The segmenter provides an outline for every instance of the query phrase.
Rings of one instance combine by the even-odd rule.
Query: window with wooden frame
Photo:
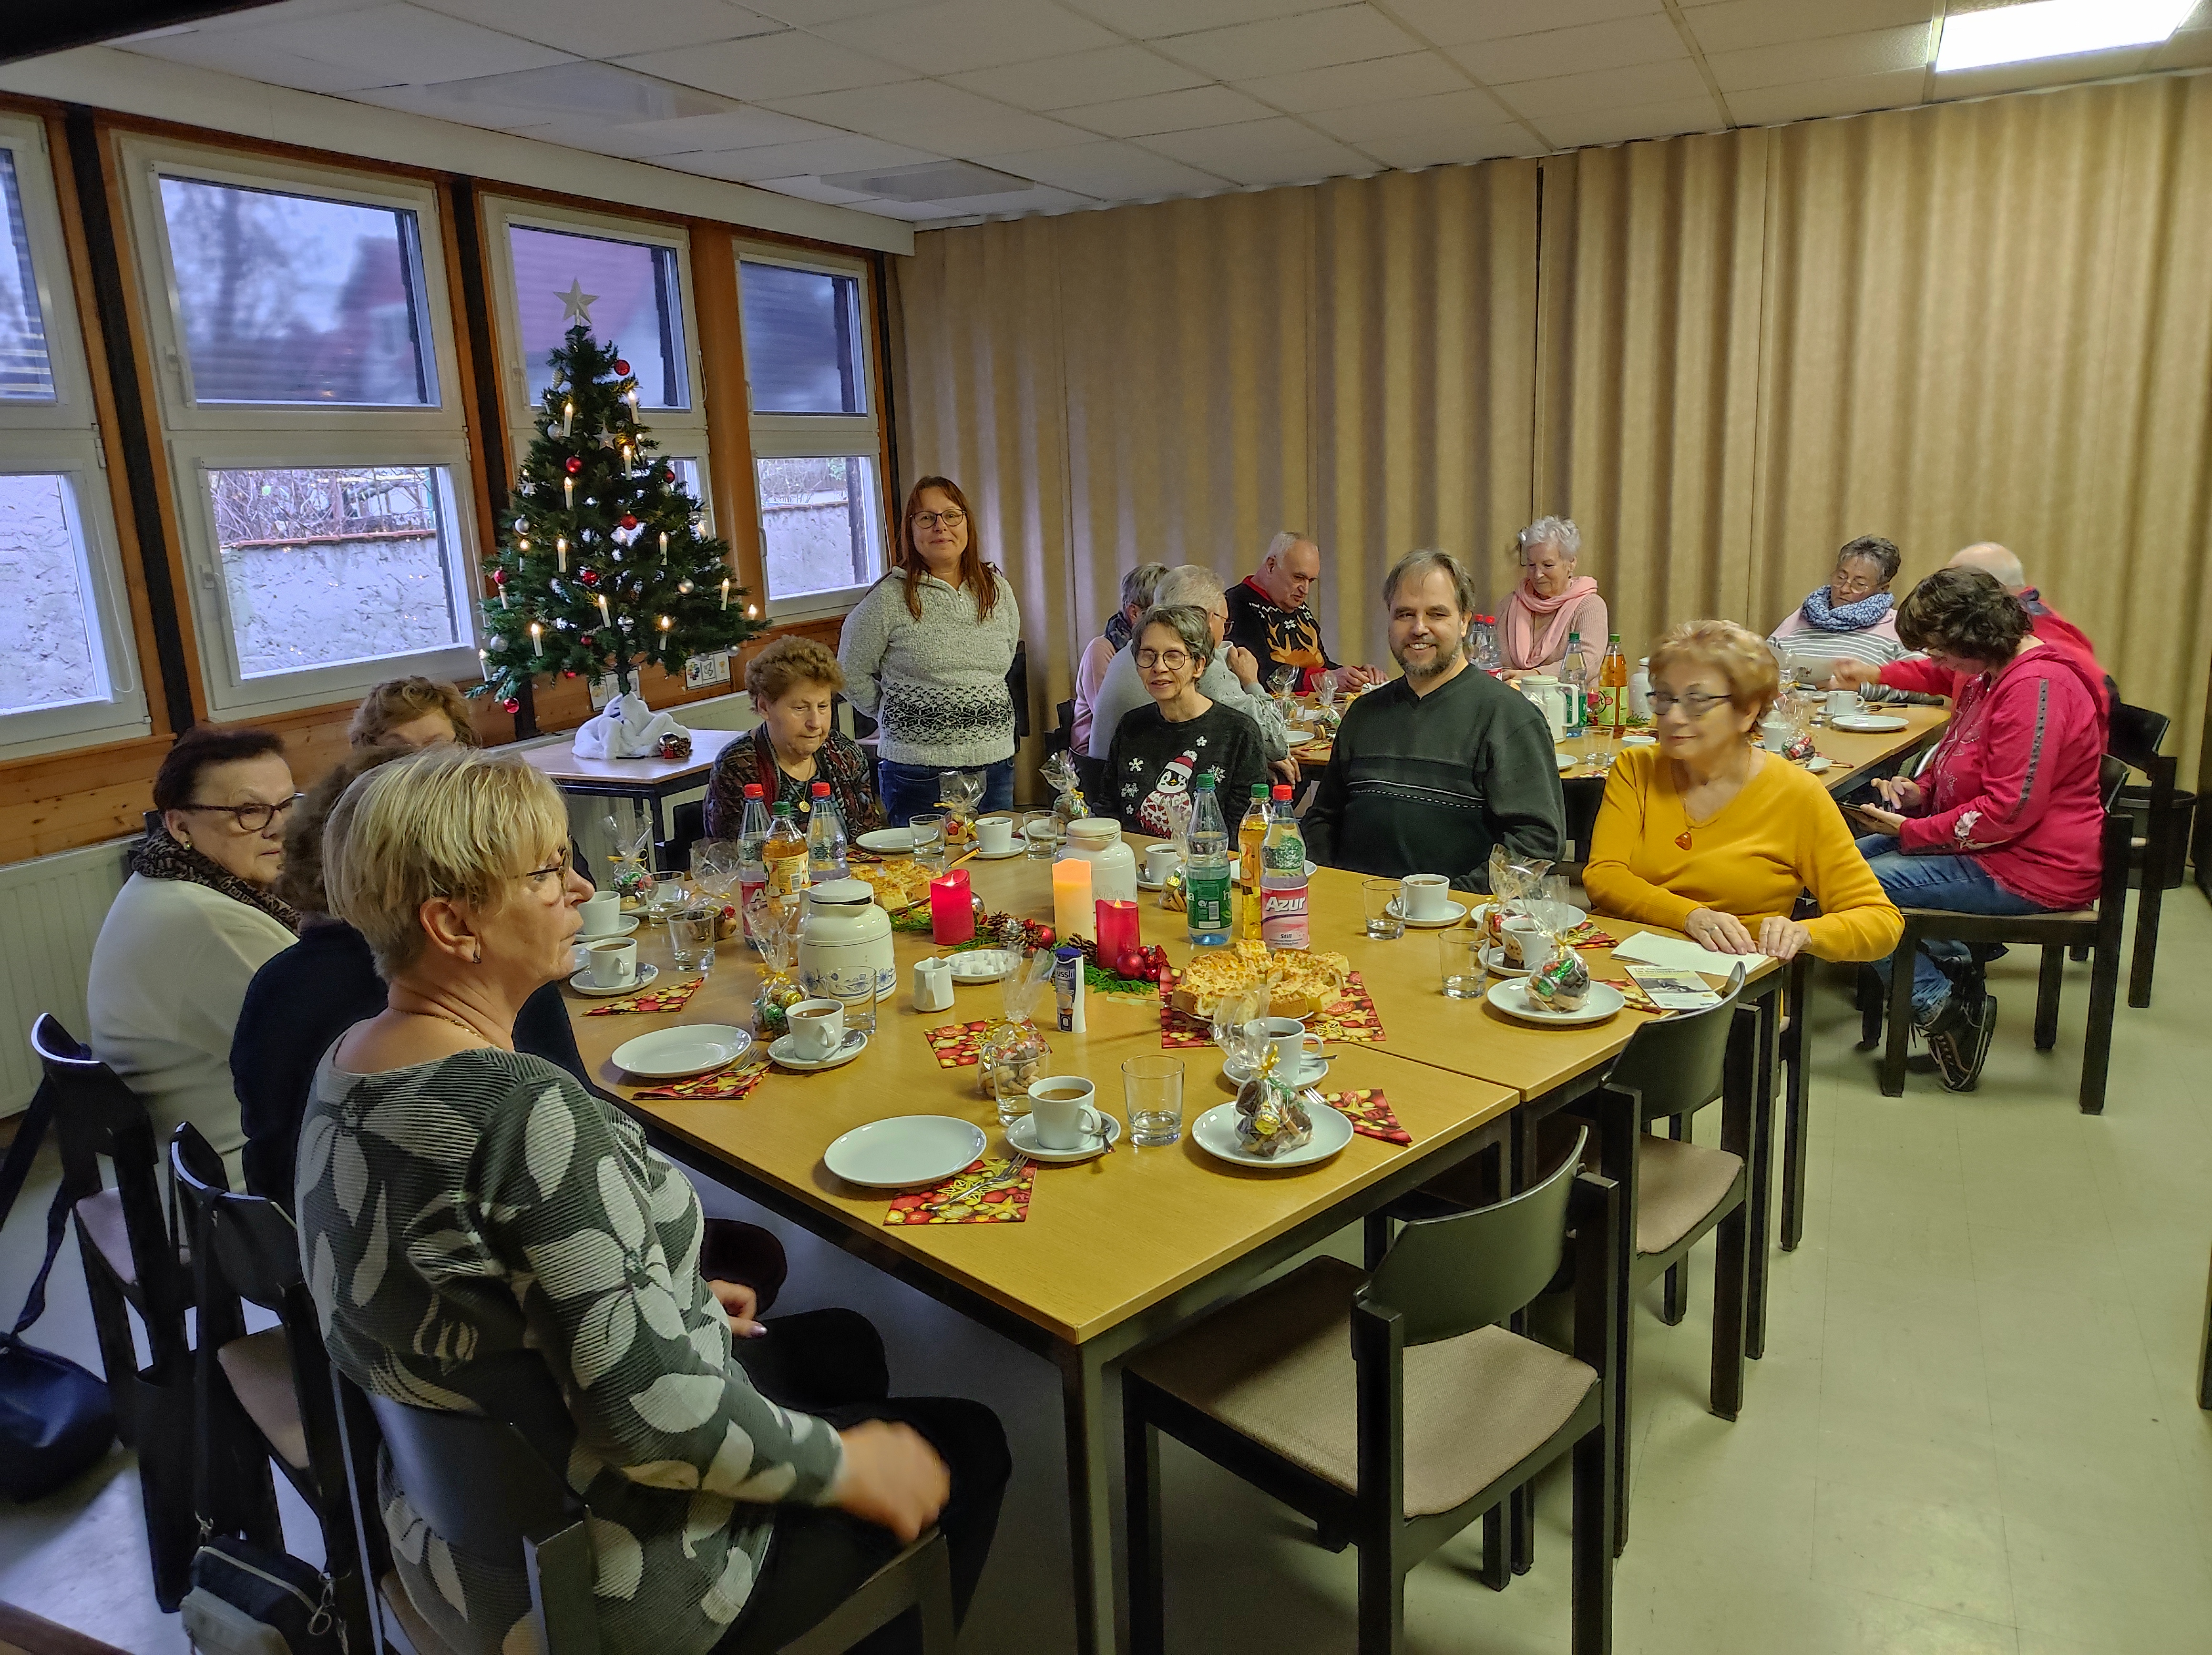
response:
[[[45,126],[34,118],[0,113],[0,213],[5,219],[6,245],[0,248],[0,758],[26,756],[145,735],[151,730],[136,649],[84,342],[78,322]]]
[[[343,701],[392,676],[471,676],[477,667],[477,541],[470,504],[468,440],[434,190],[410,181],[131,137],[120,149],[132,240],[140,267],[170,466],[178,493],[189,600],[211,712],[231,720]]]
[[[843,611],[883,573],[885,549],[881,427],[873,379],[874,346],[866,266],[859,260],[745,244],[739,248],[740,304],[768,616],[779,621]]]

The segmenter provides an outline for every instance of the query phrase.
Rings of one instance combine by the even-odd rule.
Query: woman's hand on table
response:
[[[1809,929],[1802,923],[1781,916],[1770,916],[1762,922],[1758,941],[1758,952],[1784,961],[1793,959],[1809,943]]]
[[[950,1496],[949,1470],[931,1445],[908,1425],[883,1421],[866,1421],[840,1433],[845,1458],[830,1500],[836,1507],[891,1531],[903,1543],[910,1543],[936,1519]]]
[[[1694,910],[1684,922],[1685,935],[1709,951],[1733,955],[1747,955],[1762,951],[1753,936],[1737,918],[1707,907]]]
[[[750,1338],[763,1336],[768,1330],[756,1319],[758,1306],[757,1293],[751,1286],[732,1282],[710,1279],[706,1282],[727,1315],[733,1337]]]

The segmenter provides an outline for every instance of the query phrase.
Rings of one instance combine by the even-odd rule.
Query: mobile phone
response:
[[[1845,802],[1838,806],[1846,818],[1856,825],[1869,832],[1886,833],[1891,831],[1887,823],[1874,817],[1868,813],[1868,807]]]

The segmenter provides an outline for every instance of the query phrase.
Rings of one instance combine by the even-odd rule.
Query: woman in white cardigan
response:
[[[284,819],[298,797],[280,738],[264,731],[200,727],[178,739],[154,780],[154,802],[162,818],[132,858],[132,872],[109,910],[94,948],[88,979],[89,1045],[147,1103],[159,1142],[188,1119],[230,1163],[235,1185],[243,1134],[229,1066],[233,1034],[248,985],[260,965],[296,941],[298,915],[271,890],[281,865]]]

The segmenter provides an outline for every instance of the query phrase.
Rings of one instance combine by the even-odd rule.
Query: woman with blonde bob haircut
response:
[[[857,1403],[807,1412],[772,1403],[732,1355],[732,1338],[758,1327],[751,1289],[702,1278],[702,1207],[689,1181],[647,1145],[637,1125],[549,1061],[514,1050],[515,1013],[542,985],[567,974],[586,887],[568,868],[566,812],[551,784],[521,761],[447,747],[410,755],[361,775],[340,798],[325,830],[325,884],[333,913],[363,933],[389,991],[386,1009],[346,1031],[322,1058],[301,1131],[295,1185],[300,1246],[333,1362],[368,1391],[419,1407],[461,1410],[528,1385],[542,1361],[576,1430],[567,1465],[592,1519],[600,1646],[677,1655],[778,1648],[843,1599],[874,1567],[934,1521],[951,1542],[957,1587],[974,1587],[1007,1470],[1002,1433],[987,1409],[951,1400]],[[382,1501],[404,1588],[444,1644],[467,1655],[510,1649],[530,1603],[523,1572],[464,1551],[428,1528],[387,1465]]]
[[[1901,932],[1901,917],[1875,877],[1827,791],[1806,771],[1757,745],[1753,737],[1779,685],[1776,660],[1756,634],[1729,621],[1701,621],[1676,627],[1651,654],[1651,701],[1658,745],[1625,750],[1609,776],[1583,880],[1595,910],[1679,931],[1715,953],[1791,958],[1802,950],[1833,961],[1871,961],[1892,952]],[[1800,891],[1811,891],[1823,912],[1808,923],[1790,917]]]

